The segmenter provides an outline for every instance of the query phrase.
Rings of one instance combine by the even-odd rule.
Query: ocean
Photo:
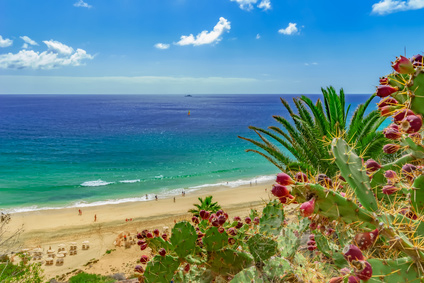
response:
[[[273,120],[272,115],[288,116],[280,100],[281,96],[291,101],[293,96],[287,95],[193,95],[189,97],[182,95],[0,95],[0,209],[9,212],[16,212],[67,207],[79,207],[136,201],[151,200],[157,195],[163,197],[180,194],[184,190],[188,192],[206,187],[221,185],[233,187],[256,181],[261,182],[272,180],[279,171],[264,158],[254,153],[245,153],[246,149],[256,147],[236,136],[255,137],[254,133],[248,129],[249,125],[264,127],[278,124]],[[368,96],[352,95],[346,98],[354,109],[358,103],[364,102]],[[314,101],[320,95],[312,95]]]

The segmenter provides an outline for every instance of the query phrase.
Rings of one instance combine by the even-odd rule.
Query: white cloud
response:
[[[0,47],[8,47],[12,45],[13,44],[13,40],[7,39],[8,38],[3,39],[3,38],[0,34]]]
[[[168,44],[160,43],[158,43],[154,45],[155,48],[165,50],[165,49],[169,49],[170,45]]]
[[[404,1],[392,0],[381,0],[381,1],[372,5],[372,13],[382,15],[398,12],[403,11],[411,10],[415,10],[424,8],[424,0],[408,0]]]
[[[45,43],[47,45],[48,49],[55,53],[61,53],[59,54],[69,55],[73,53],[74,51],[74,49],[73,48],[59,42],[57,41],[52,40],[48,41],[43,41],[43,43]]]
[[[317,62],[313,62],[311,63],[304,63],[305,66],[315,65],[319,65],[318,64]]]
[[[260,0],[230,0],[231,2],[235,2],[239,4],[239,7],[243,10],[249,11],[253,9],[255,4]],[[271,9],[271,0],[261,0],[257,7],[264,10],[265,11]]]
[[[271,4],[270,0],[262,0],[258,5],[257,7],[263,9],[265,11],[271,9]]]
[[[0,55],[0,69],[23,69],[27,68],[36,69],[52,69],[64,66],[78,66],[82,65],[82,61],[86,59],[91,59],[95,58],[84,50],[78,49],[74,52],[73,48],[56,41],[50,40],[52,41],[42,41],[48,46],[48,50],[40,53],[32,50],[22,50],[15,54],[11,53],[3,54]]]
[[[195,37],[191,34],[188,36],[181,36],[180,41],[174,44],[176,44],[182,46],[189,45],[200,46],[198,45],[210,44],[221,41],[221,36],[226,30],[228,33],[231,28],[230,22],[226,19],[222,17],[220,17],[219,21],[215,26],[213,30],[214,31],[207,32],[209,31],[203,31],[200,33]]]
[[[74,6],[77,7],[91,8],[92,6],[86,3],[82,0],[77,1],[79,2],[74,3]]]
[[[256,37],[256,39],[260,39],[261,38],[260,34],[257,34]]]
[[[298,25],[295,23],[289,23],[288,27],[284,29],[280,29],[278,32],[282,34],[289,35],[290,35],[294,34],[298,32],[298,28],[296,26]]]
[[[29,45],[34,45],[32,46],[36,45],[38,46],[39,44],[38,43],[27,36],[20,36],[21,39],[25,41],[25,42],[22,47],[22,48],[27,49],[29,48]]]

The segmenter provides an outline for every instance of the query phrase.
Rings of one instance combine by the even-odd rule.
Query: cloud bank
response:
[[[89,54],[85,50],[81,49],[74,50],[73,48],[54,40],[43,41],[49,49],[40,53],[32,50],[22,50],[15,54],[11,53],[3,54],[0,55],[0,69],[43,69],[45,70],[57,68],[65,66],[79,66],[83,64],[82,60],[90,60],[95,57]]]
[[[195,37],[191,34],[188,36],[181,36],[180,41],[174,44],[181,46],[190,45],[196,46],[215,43],[219,42],[223,33],[228,32],[231,28],[231,24],[226,18],[220,17],[219,22],[215,26],[213,30],[209,32],[204,30]]]
[[[375,14],[384,15],[398,12],[403,11],[412,10],[416,10],[424,8],[424,0],[409,0],[405,1],[391,0],[381,0],[381,1],[372,5],[372,13]]]

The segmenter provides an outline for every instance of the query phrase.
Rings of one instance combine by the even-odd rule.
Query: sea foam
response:
[[[88,187],[93,187],[104,186],[115,183],[113,182],[108,182],[98,179],[100,180],[92,181],[87,181],[82,183],[81,186]]]

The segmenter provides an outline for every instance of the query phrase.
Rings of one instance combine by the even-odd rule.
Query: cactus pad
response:
[[[270,238],[259,234],[256,234],[248,240],[247,244],[248,244],[250,252],[255,260],[255,262],[262,262],[268,259],[272,256],[277,252],[277,242]]]
[[[194,227],[187,221],[183,221],[178,223],[173,227],[171,236],[170,241],[174,247],[175,252],[181,259],[192,253],[195,249],[197,237],[196,231]]]
[[[270,202],[269,202],[263,210],[263,214],[260,220],[260,232],[271,235],[279,235],[283,227],[284,221],[284,212],[283,205],[279,201],[275,200]]]
[[[222,275],[234,275],[246,268],[252,265],[253,261],[251,257],[247,253],[241,252],[231,249],[225,249],[213,252],[210,254],[207,262],[210,266],[211,270],[218,273]]]
[[[228,237],[226,233],[225,232],[221,233],[220,234],[217,227],[212,227],[207,230],[203,239],[203,243],[207,251],[215,251],[223,248],[228,242]]]
[[[170,282],[173,277],[175,272],[179,266],[178,258],[167,255],[164,257],[157,254],[147,265],[146,269],[144,273],[145,283],[162,282]]]

